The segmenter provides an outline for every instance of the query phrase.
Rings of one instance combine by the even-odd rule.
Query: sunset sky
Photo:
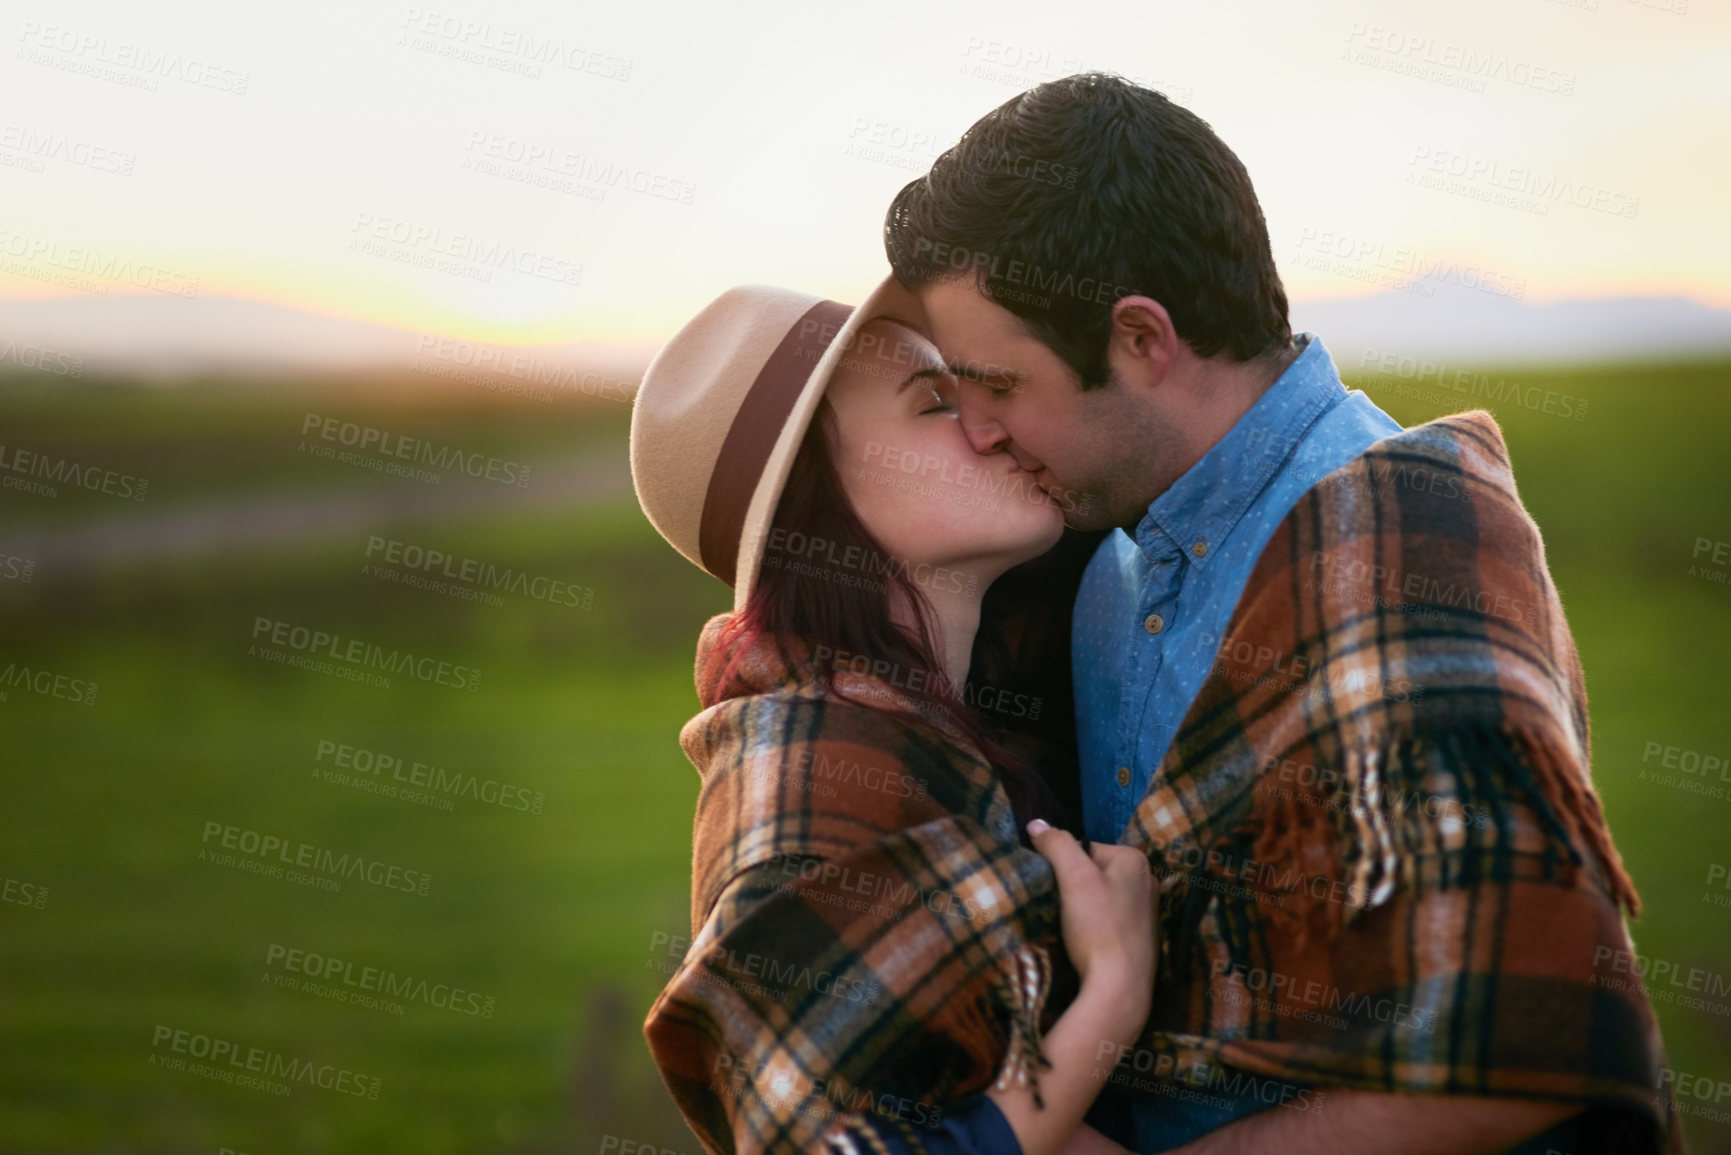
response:
[[[1289,292],[1300,301],[1366,296],[1414,274],[1484,277],[1493,291],[1531,301],[1675,294],[1730,308],[1731,14],[1706,0],[1473,0],[1464,3],[952,4],[855,6],[851,23],[832,6],[721,0],[705,5],[474,3],[451,7],[311,2],[259,14],[223,5],[38,4],[13,20],[0,94],[0,299],[136,292],[247,298],[425,331],[516,343],[658,341],[729,284],[772,281],[854,301],[885,271],[879,232],[887,200],[975,119],[1020,89],[1086,67],[1116,71],[1159,88],[1205,117],[1247,164],[1261,197]]]

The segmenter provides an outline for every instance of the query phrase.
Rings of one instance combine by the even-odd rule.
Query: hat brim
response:
[[[926,328],[918,298],[891,275],[878,284],[841,324],[835,337],[818,360],[794,404],[766,462],[746,513],[737,558],[734,611],[741,610],[751,595],[760,570],[770,529],[796,455],[833,375],[862,327],[878,317],[901,321],[924,333]]]

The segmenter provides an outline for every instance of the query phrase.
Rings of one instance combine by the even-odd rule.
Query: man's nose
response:
[[[1009,438],[1001,423],[994,417],[985,412],[979,395],[985,388],[974,382],[963,382],[957,390],[957,411],[965,435],[976,453],[986,455],[1002,451],[1006,448]]]

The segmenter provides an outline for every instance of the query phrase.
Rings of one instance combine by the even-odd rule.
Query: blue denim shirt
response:
[[[1227,434],[1150,506],[1132,536],[1119,529],[1102,540],[1085,573],[1075,603],[1071,637],[1084,826],[1090,839],[1117,843],[1211,666],[1224,631],[1261,553],[1284,517],[1316,482],[1402,427],[1360,392],[1346,390],[1326,349],[1313,334],[1302,333],[1300,354]],[[1196,1103],[1174,1095],[1097,1103],[1101,1129],[1113,1118],[1114,1138],[1144,1155],[1176,1147],[1268,1105],[1253,1095],[1226,1107]],[[1110,1083],[1101,1099],[1114,1098]]]

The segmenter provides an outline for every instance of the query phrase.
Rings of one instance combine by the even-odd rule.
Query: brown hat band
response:
[[[738,552],[747,512],[772,451],[818,360],[853,310],[837,302],[824,300],[811,307],[790,329],[758,373],[735,413],[711,475],[700,520],[699,549],[706,569],[731,585],[735,584]]]

